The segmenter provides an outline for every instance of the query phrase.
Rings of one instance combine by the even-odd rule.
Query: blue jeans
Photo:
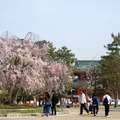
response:
[[[98,106],[98,105],[94,106],[93,105],[94,111],[94,115],[98,114],[99,107]]]
[[[47,114],[48,112],[50,115],[50,108],[51,104],[50,103],[46,103],[44,106],[43,113]]]

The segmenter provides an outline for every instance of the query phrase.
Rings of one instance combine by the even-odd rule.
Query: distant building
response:
[[[89,78],[90,77],[89,74],[91,71],[96,72],[94,71],[98,68],[96,67],[100,64],[99,62],[101,61],[97,60],[77,60],[75,63],[75,67],[76,67],[74,71],[74,75],[76,76],[74,80],[73,81],[72,86],[73,90],[72,88],[71,93],[72,97],[71,97],[73,102],[78,102],[79,100],[79,94],[80,94],[82,90],[87,91],[87,90],[89,86],[88,82],[87,81]]]

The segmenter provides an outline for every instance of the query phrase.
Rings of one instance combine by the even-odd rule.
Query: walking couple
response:
[[[81,105],[80,110],[80,114],[83,114],[83,107],[85,109],[89,116],[90,114],[90,113],[86,106],[87,101],[86,98],[84,90],[81,91],[80,103]],[[96,96],[94,95],[96,94],[93,94],[92,99],[92,106],[94,110],[94,115],[95,117],[98,113],[99,108],[98,107],[98,100]]]
[[[56,95],[54,90],[52,90],[52,97],[50,100],[50,96],[48,92],[45,92],[45,98],[44,99],[45,103],[43,109],[43,113],[42,117],[46,115],[49,116],[50,114],[50,108],[51,106],[51,111],[52,111],[51,115],[57,115],[56,114],[56,104],[58,103],[58,99]],[[54,114],[53,113],[54,111]]]

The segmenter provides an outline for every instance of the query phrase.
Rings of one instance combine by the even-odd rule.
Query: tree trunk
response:
[[[114,90],[115,94],[115,107],[114,105],[115,109],[118,105],[118,86],[117,81],[116,79],[115,86],[115,92]]]
[[[15,91],[12,95],[12,102],[13,104],[17,104],[17,98],[19,90],[20,89],[15,89]]]
[[[9,104],[12,103],[12,97],[13,87],[11,87],[8,91],[8,98],[6,102],[5,103],[5,104]]]

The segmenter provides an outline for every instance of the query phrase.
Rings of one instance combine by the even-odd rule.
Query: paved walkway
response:
[[[102,120],[100,119],[105,120],[120,120],[120,109],[110,109],[110,112],[109,117],[104,117],[104,110],[102,107],[99,111],[99,112],[98,116],[94,117],[91,113],[91,115],[87,115],[87,114],[84,110],[84,114],[83,115],[79,115],[79,108],[66,108],[65,110],[69,111],[69,113],[67,114],[60,114],[56,116],[42,117],[37,117],[39,116],[35,117],[36,116],[30,117],[25,117],[15,118],[17,117],[11,118],[7,118],[9,117],[4,118],[0,117],[0,120]]]

